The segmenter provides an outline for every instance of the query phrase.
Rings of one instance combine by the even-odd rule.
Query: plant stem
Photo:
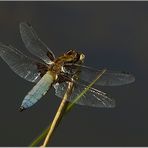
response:
[[[60,105],[58,109],[51,125],[47,135],[42,146],[45,147],[48,143],[51,138],[52,135],[55,128],[57,124],[59,119],[60,119],[62,112],[65,107],[67,100],[71,93],[72,92],[73,84],[74,83],[70,82],[69,81],[68,86],[66,93],[65,93]]]
[[[72,103],[67,104],[67,107],[65,102],[65,108],[62,116],[60,117],[59,118],[58,122],[57,122],[55,127],[53,128],[57,127],[62,119],[62,117],[66,114],[74,107],[76,102],[79,101],[80,98],[92,87],[95,83],[106,71],[106,69],[103,69],[96,77],[84,90],[76,97]],[[36,146],[46,135],[51,128],[51,124],[36,138],[30,145],[31,147],[34,146]],[[68,93],[70,96],[71,92]],[[72,91],[72,89],[70,90]],[[68,89],[67,91],[69,91]]]

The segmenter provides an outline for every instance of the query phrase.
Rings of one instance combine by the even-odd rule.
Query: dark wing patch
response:
[[[13,71],[21,77],[27,80],[27,81],[34,82],[38,82],[40,80],[41,76],[42,73],[41,72],[39,68],[38,70],[39,66],[38,68],[37,64],[43,65],[44,64],[40,63],[33,59],[28,57],[21,52],[19,51],[15,48],[11,46],[7,46],[1,43],[0,44],[0,55],[2,59],[6,62]]]

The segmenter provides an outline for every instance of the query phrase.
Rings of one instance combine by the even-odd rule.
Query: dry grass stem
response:
[[[30,146],[33,147],[31,146],[36,146],[44,137],[45,139],[45,140],[42,146],[40,147],[44,147],[48,145],[47,144],[51,138],[51,136],[55,128],[59,125],[61,120],[62,120],[62,117],[67,113],[74,107],[76,102],[79,101],[80,98],[92,87],[95,83],[106,71],[106,69],[103,69],[89,85],[76,97],[72,103],[69,103],[66,101],[67,99],[71,94],[73,87],[73,83],[71,82],[69,82],[67,91],[66,92],[59,107],[57,112],[52,123],[52,124],[48,125],[50,126],[44,130],[41,135],[36,138],[31,144]],[[46,139],[45,137],[46,135]]]
[[[42,146],[43,147],[45,147],[48,143],[51,138],[53,132],[57,124],[59,119],[61,116],[63,109],[64,109],[68,98],[71,94],[73,86],[73,84],[74,83],[70,82],[69,81],[68,86],[66,93],[65,93],[60,105],[53,120],[53,122],[52,122],[49,130]]]

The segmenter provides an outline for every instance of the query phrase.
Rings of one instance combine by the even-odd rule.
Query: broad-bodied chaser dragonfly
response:
[[[31,82],[37,83],[32,89],[25,97],[20,108],[20,111],[30,107],[36,103],[40,99],[45,95],[52,85],[55,89],[55,95],[63,99],[64,94],[66,91],[69,82],[73,81],[74,87],[71,95],[68,99],[69,102],[72,102],[77,95],[83,91],[86,87],[102,70],[97,70],[83,65],[84,59],[85,57],[83,53],[78,52],[74,50],[70,50],[62,55],[56,58],[51,50],[47,47],[45,43],[43,43],[37,35],[32,26],[27,23],[23,22],[24,23],[20,23],[20,31],[21,37],[26,47],[30,53],[34,55],[34,58],[26,56],[25,54],[10,45],[8,46],[0,43],[0,55],[2,58],[9,66],[13,71],[21,77]],[[114,99],[110,98],[103,92],[95,88],[90,88],[85,95],[83,95],[77,103],[77,104],[90,106],[95,107],[114,107],[115,103]],[[128,73],[110,71],[106,71],[95,84],[94,86],[117,86],[131,83],[135,80],[134,76]]]

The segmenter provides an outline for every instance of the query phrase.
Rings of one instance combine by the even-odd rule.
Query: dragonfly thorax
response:
[[[55,59],[52,65],[50,65],[48,70],[51,72],[54,77],[55,78],[57,78],[54,80],[60,80],[64,81],[65,80],[65,76],[68,74],[72,73],[71,74],[74,72],[70,73],[72,72],[67,69],[67,68],[65,69],[66,64],[68,64],[83,63],[85,57],[83,53],[79,53],[74,50],[69,50],[69,51],[65,53],[61,56]],[[64,80],[63,78],[64,75]]]

